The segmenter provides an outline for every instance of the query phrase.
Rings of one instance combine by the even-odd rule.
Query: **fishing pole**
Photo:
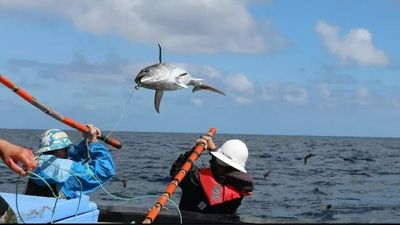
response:
[[[89,132],[89,128],[85,125],[68,117],[64,116],[45,105],[40,102],[35,98],[23,89],[14,84],[11,80],[7,79],[5,76],[0,74],[0,82],[31,104],[50,116],[63,123],[82,132],[87,133]],[[99,139],[116,148],[119,149],[122,147],[120,141],[114,138],[102,135],[99,138]]]
[[[162,207],[164,207],[167,201],[175,191],[179,184],[190,170],[194,163],[205,149],[203,144],[199,143],[195,147],[193,151],[172,180],[167,186],[163,194],[158,198],[156,202],[147,215],[145,219],[142,223],[145,224],[151,224],[155,219],[158,215]],[[211,137],[216,134],[216,128],[210,128],[207,134]]]

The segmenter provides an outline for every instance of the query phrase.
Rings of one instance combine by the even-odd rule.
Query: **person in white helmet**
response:
[[[58,129],[51,129],[46,131],[41,135],[41,139],[39,147],[35,152],[37,156],[38,165],[33,172],[41,177],[50,185],[51,190],[43,180],[31,174],[24,194],[41,196],[56,197],[53,195],[64,197],[68,199],[78,197],[82,194],[88,194],[93,192],[99,187],[112,178],[115,174],[115,167],[110,152],[104,145],[97,141],[97,137],[101,135],[100,130],[92,125],[87,125],[89,129],[89,133],[82,133],[84,139],[77,144],[73,144],[66,133]]]
[[[209,168],[199,168],[194,165],[179,184],[182,190],[182,194],[179,205],[180,210],[185,210],[204,213],[212,213],[235,214],[237,209],[241,204],[243,197],[251,195],[253,188],[253,180],[252,176],[248,174],[245,168],[248,155],[248,150],[246,145],[240,140],[234,139],[226,141],[221,147],[217,149],[211,137],[205,135],[198,139],[196,143],[202,143],[204,147],[210,151],[211,159]],[[181,167],[186,161],[194,149],[180,155],[171,168],[170,175],[173,177],[178,173]]]

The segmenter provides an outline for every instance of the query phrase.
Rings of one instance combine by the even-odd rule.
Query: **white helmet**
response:
[[[246,173],[245,166],[248,156],[248,150],[246,146],[242,141],[235,139],[231,140],[229,140],[222,145],[217,151],[211,151],[210,153],[218,159],[222,161],[230,166],[234,167],[234,168]]]
[[[61,149],[68,147],[72,145],[71,141],[66,133],[58,129],[51,129],[46,131],[41,135],[41,137],[39,146],[39,150],[35,151],[36,154]]]

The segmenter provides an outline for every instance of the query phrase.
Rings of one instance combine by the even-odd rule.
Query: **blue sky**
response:
[[[212,0],[180,1],[146,0],[94,1],[72,0],[64,1],[2,0],[0,4],[0,72],[57,112],[83,123],[92,123],[104,130],[174,132],[205,132],[211,127],[216,127],[220,133],[295,135],[371,136],[400,137],[400,71],[399,67],[400,35],[400,0],[364,1],[333,0],[315,1],[270,0],[264,1],[254,0],[220,1]],[[165,93],[158,115],[154,110],[153,101],[154,91],[146,89],[135,90],[133,80],[141,68],[158,62],[157,42],[163,46],[163,61],[179,65],[208,84],[225,92],[226,96],[205,91],[192,93],[191,88]],[[40,129],[57,128],[68,129],[68,127],[46,115],[4,87],[0,89],[0,128],[17,128]]]

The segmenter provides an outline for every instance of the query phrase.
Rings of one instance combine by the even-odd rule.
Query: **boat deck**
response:
[[[124,206],[98,206],[99,211],[100,209],[99,220],[98,218],[99,223],[106,223],[113,222],[117,221],[123,223],[136,223],[141,224],[145,218],[148,212],[148,209],[144,208]],[[182,217],[182,223],[187,224],[187,223],[198,224],[211,223],[215,224],[224,223],[242,223],[239,216],[235,215],[219,214],[204,214],[187,211],[181,211]],[[153,223],[166,223],[179,224],[181,223],[178,211],[174,210],[161,210],[161,211]]]

